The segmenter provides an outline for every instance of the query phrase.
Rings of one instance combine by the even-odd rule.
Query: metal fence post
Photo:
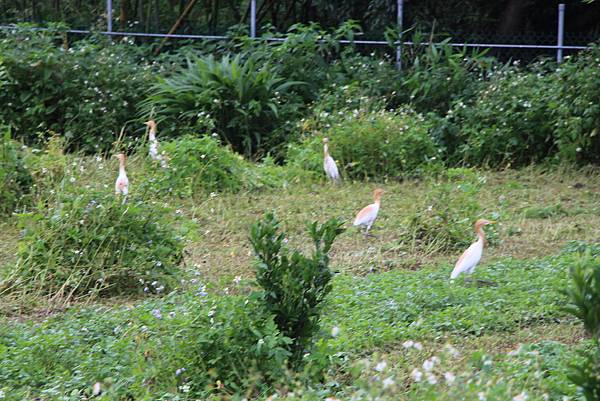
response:
[[[557,47],[558,45],[557,52],[557,62],[560,63],[563,61],[563,52],[564,28],[564,22],[565,4],[558,4],[558,36]]]
[[[250,3],[251,8],[250,13],[250,34],[251,38],[255,38],[256,36],[256,0],[251,0],[251,5]]]
[[[403,19],[403,0],[397,0],[397,26],[399,34],[398,40],[399,42],[396,48],[396,66],[399,71],[403,70],[402,69],[402,63],[401,59],[402,53],[402,41]]]
[[[113,21],[112,8],[113,10],[112,4],[112,0],[107,0],[106,2],[107,22],[107,31],[109,35],[109,39],[112,40],[112,36],[110,35],[113,29],[113,24],[112,26]]]

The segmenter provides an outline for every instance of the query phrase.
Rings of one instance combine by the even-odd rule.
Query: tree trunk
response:
[[[498,32],[501,34],[514,34],[518,32],[521,27],[523,18],[525,14],[525,10],[530,3],[529,1],[521,0],[509,0],[507,5],[500,20]]]
[[[120,5],[120,13],[119,20],[120,28],[121,32],[124,32],[126,28],[126,25],[128,18],[129,0],[121,0]]]
[[[155,32],[160,32],[160,7],[159,0],[154,0],[153,15],[154,24],[154,28]]]

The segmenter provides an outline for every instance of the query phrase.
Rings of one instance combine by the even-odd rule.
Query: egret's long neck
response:
[[[125,174],[125,161],[121,159],[119,162],[119,171],[121,174]]]
[[[480,241],[484,244],[482,245],[486,245],[486,239],[485,234],[482,227],[480,225],[478,228],[477,226],[476,233],[479,241]]]
[[[376,195],[374,198],[374,203],[378,205],[380,205],[381,201],[381,195]]]
[[[149,137],[150,141],[156,141],[156,129],[155,127],[151,127],[149,133]]]
[[[324,145],[324,155],[325,157],[329,156],[328,145],[326,142]]]

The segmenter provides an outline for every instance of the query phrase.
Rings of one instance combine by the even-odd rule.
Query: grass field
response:
[[[196,235],[188,247],[181,287],[164,297],[95,299],[83,299],[58,308],[43,298],[16,298],[7,294],[0,299],[0,393],[8,400],[67,400],[92,399],[93,383],[101,383],[103,393],[93,399],[143,399],[188,400],[194,378],[175,372],[186,364],[185,346],[194,315],[218,310],[222,298],[245,298],[253,287],[253,254],[248,238],[250,225],[266,211],[274,210],[289,238],[288,246],[307,250],[304,222],[340,216],[349,228],[335,243],[331,256],[333,269],[337,272],[326,306],[316,350],[330,361],[323,382],[308,384],[299,380],[296,386],[257,393],[250,390],[246,396],[258,399],[317,400],[327,399],[436,400],[558,400],[578,398],[576,388],[566,378],[568,367],[589,344],[579,323],[562,310],[568,267],[578,258],[574,241],[587,242],[597,254],[600,235],[600,173],[592,171],[529,168],[497,172],[468,170],[468,179],[428,179],[397,182],[347,182],[338,187],[321,183],[294,184],[281,189],[237,194],[219,194],[196,200],[173,200],[186,218],[196,220]],[[448,244],[443,237],[424,242],[411,223],[416,216],[427,216],[431,194],[445,183],[449,214],[460,209],[463,202],[476,202],[476,215],[462,217],[458,223],[466,228],[466,242],[472,241],[468,228],[477,217],[498,220],[488,231],[491,243],[474,277],[491,282],[492,286],[449,280],[450,270],[466,244]],[[366,238],[349,224],[357,210],[371,202],[371,191],[378,186],[385,189],[380,214],[372,230],[375,237]],[[10,219],[0,225],[0,265],[13,264],[20,231]],[[214,377],[214,399],[239,399],[226,384],[222,390]],[[208,296],[199,303],[196,293],[205,284]]]

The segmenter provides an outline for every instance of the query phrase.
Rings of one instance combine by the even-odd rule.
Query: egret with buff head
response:
[[[384,192],[382,188],[376,188],[373,193],[374,203],[369,205],[365,207],[357,214],[353,224],[355,226],[365,226],[365,238],[369,235],[368,233],[376,218],[380,209],[381,197]]]
[[[486,243],[485,234],[483,230],[484,226],[495,223],[495,221],[480,219],[479,218],[474,225],[475,232],[478,238],[477,241],[470,245],[468,249],[463,253],[456,263],[452,272],[450,278],[454,279],[462,273],[468,274],[472,274],[475,268],[481,259],[482,257],[484,247]]]

